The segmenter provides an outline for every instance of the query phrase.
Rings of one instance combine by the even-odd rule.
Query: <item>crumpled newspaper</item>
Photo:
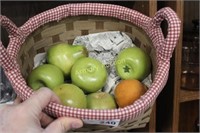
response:
[[[116,71],[114,65],[115,58],[117,55],[121,50],[126,48],[135,46],[135,45],[129,36],[124,33],[125,32],[115,31],[112,31],[108,32],[104,32],[91,34],[83,36],[80,36],[76,37],[73,43],[73,45],[82,45],[86,46],[86,47],[89,52],[89,57],[95,58],[96,59],[100,61],[106,66],[108,74],[108,76],[106,84],[102,89],[102,91],[107,92],[111,94],[113,94],[114,90],[115,87],[120,80],[120,78],[116,73]],[[145,81],[145,85],[149,86],[151,83],[149,76]]]
[[[34,60],[34,64],[33,69],[39,66],[40,65],[47,63],[46,62],[46,52],[42,53],[39,53],[35,55]]]
[[[85,45],[89,53],[89,57],[90,57],[94,58],[100,61],[106,66],[108,74],[108,79],[107,77],[106,85],[100,90],[112,94],[114,93],[114,89],[117,84],[120,80],[120,78],[116,73],[116,71],[114,65],[115,58],[117,55],[121,50],[126,48],[135,46],[135,45],[129,36],[122,32],[118,31],[112,31],[108,32],[103,32],[85,35],[86,36],[77,36],[74,41],[72,45]],[[46,62],[46,53],[38,53],[34,58],[34,68]],[[148,88],[152,82],[150,73],[149,76],[142,81]]]

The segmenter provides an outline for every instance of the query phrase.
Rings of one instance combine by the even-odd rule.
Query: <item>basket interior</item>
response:
[[[144,50],[150,55],[152,62],[152,79],[153,81],[157,66],[156,61],[156,51],[153,45],[151,40],[145,32],[139,27],[129,22],[121,20],[114,18],[102,16],[77,16],[73,17],[68,17],[61,20],[48,23],[42,26],[37,29],[27,37],[24,43],[22,44],[17,57],[17,63],[19,64],[21,73],[26,81],[28,74],[32,71],[34,63],[34,58],[36,54],[41,53],[47,51],[49,47],[56,44],[60,42],[64,42],[72,44],[75,38],[82,35],[87,35],[91,33],[95,33],[109,31],[120,31],[125,33],[132,39],[133,43]],[[103,126],[91,126],[83,128],[83,131],[90,129],[90,130],[94,130],[98,129],[98,131],[102,131],[102,129],[114,131],[115,130],[125,130],[129,129],[134,128],[144,127],[149,120],[151,111],[151,108],[146,111],[147,113],[137,120],[124,123],[121,123],[120,127],[114,128],[107,127]]]
[[[134,44],[146,51],[150,56],[152,61],[152,80],[156,72],[156,54],[155,49],[153,46],[152,42],[145,32],[139,27],[129,22],[128,22],[114,18],[109,17],[97,16],[76,16],[74,17],[68,17],[59,21],[56,21],[48,23],[40,27],[27,37],[25,41],[22,45],[20,49],[18,54],[17,61],[20,66],[20,69],[23,77],[26,79],[28,75],[31,71],[33,67],[34,63],[34,56],[39,53],[45,52],[51,46],[57,43],[61,42],[65,42],[71,44],[72,44],[74,39],[78,36],[85,35],[92,33],[95,33],[109,31],[120,31],[125,33],[133,40]]]

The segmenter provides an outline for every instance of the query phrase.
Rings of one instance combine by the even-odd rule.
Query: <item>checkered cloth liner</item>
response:
[[[163,8],[158,11],[153,18],[148,17],[134,10],[125,7],[114,5],[109,4],[89,3],[82,3],[80,4],[70,4],[59,6],[41,13],[29,19],[25,24],[18,28],[7,18],[1,15],[0,18],[1,25],[6,28],[9,34],[10,41],[6,50],[0,42],[0,63],[4,69],[13,87],[18,95],[24,100],[30,97],[33,92],[27,85],[20,72],[18,64],[16,63],[16,59],[17,55],[22,43],[23,43],[27,36],[39,27],[46,23],[53,21],[58,21],[69,16],[89,15],[106,16],[112,17],[131,22],[144,30],[151,39],[156,50],[157,55],[157,69],[154,81],[146,93],[139,99],[131,105],[126,107],[117,109],[109,110],[98,110],[80,109],[63,106],[55,103],[50,103],[45,109],[46,112],[56,117],[63,116],[76,117],[84,119],[96,119],[100,120],[121,119],[122,121],[136,118],[148,108],[155,100],[165,85],[168,78],[168,74],[170,66],[170,59],[176,44],[179,37],[180,29],[180,20],[172,9],[168,7]],[[168,33],[166,38],[164,38],[160,25],[164,18],[168,23]]]

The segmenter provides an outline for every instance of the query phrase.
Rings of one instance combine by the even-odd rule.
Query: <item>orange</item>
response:
[[[133,104],[133,102],[140,98],[140,96],[142,96],[147,90],[146,86],[138,80],[132,79],[128,79],[126,80],[121,80],[117,85],[115,89],[114,94],[116,100],[116,104],[117,103],[119,107],[123,107]]]

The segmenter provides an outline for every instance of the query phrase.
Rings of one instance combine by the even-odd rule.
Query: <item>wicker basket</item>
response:
[[[52,45],[59,42],[63,42],[72,43],[75,37],[77,36],[106,31],[121,31],[126,33],[132,39],[135,44],[146,51],[151,57],[153,63],[152,78],[153,82],[146,93],[139,99],[131,105],[124,108],[109,110],[100,110],[80,109],[63,106],[55,103],[51,103],[44,109],[48,114],[57,117],[63,116],[76,117],[83,119],[95,120],[102,122],[116,120],[116,119],[121,121],[117,127],[85,124],[83,128],[82,128],[77,131],[120,131],[143,127],[149,122],[152,106],[165,85],[168,78],[168,74],[170,66],[170,60],[175,46],[179,37],[180,29],[180,21],[172,9],[166,7],[158,11],[153,18],[144,15],[136,11],[120,6],[107,4],[91,3],[83,3],[79,4],[69,4],[60,6],[39,14],[29,19],[25,24],[20,27],[16,27],[9,19],[1,15],[0,19],[1,25],[7,29],[10,39],[7,49],[0,43],[0,62],[14,89],[19,96],[25,101],[34,92],[26,85],[26,78],[33,68],[33,59],[36,54],[47,50]],[[168,23],[168,33],[166,38],[164,38],[160,25],[165,18]]]

